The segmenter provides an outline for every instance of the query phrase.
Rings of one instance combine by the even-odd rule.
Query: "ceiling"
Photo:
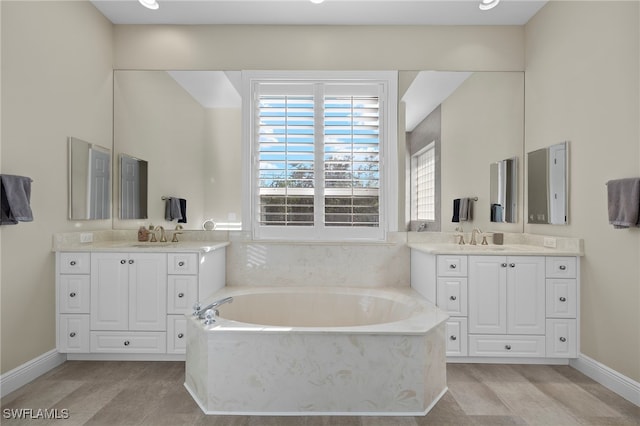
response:
[[[314,4],[307,0],[157,0],[160,6],[158,10],[149,10],[140,5],[137,0],[90,0],[113,24],[253,24],[276,25],[523,25],[545,5],[548,0],[501,0],[497,7],[483,12],[478,8],[479,0],[326,0],[320,4]]]

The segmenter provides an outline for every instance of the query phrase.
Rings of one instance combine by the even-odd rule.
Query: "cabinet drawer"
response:
[[[64,274],[90,274],[90,253],[88,252],[75,253],[69,252],[62,252],[59,256],[59,273]]]
[[[552,358],[558,357],[563,358],[577,358],[577,323],[575,319],[548,319],[546,322],[546,356]]]
[[[460,318],[450,317],[446,324],[446,356],[467,356],[468,349],[467,348],[467,318]]]
[[[197,301],[198,295],[198,287],[197,276],[193,275],[170,275],[168,278],[168,300],[167,313],[172,314],[180,314],[191,313],[193,306]]]
[[[455,278],[437,278],[437,306],[445,311],[450,315],[467,316],[467,278]]]
[[[58,321],[58,351],[62,353],[89,353],[90,349],[90,320],[89,315],[82,315],[64,314],[59,316]]]
[[[442,276],[449,277],[447,276],[463,277],[467,276],[467,257],[458,255],[438,255],[437,260],[437,266],[438,276]]]
[[[194,275],[198,273],[198,255],[195,253],[168,253],[168,274],[189,274]]]
[[[545,356],[545,335],[522,336],[502,335],[469,335],[469,356],[490,356],[513,357],[541,357]]]
[[[546,257],[546,278],[576,278],[577,274],[576,270],[577,268],[577,263],[575,257]]]
[[[186,353],[186,318],[182,315],[167,315],[167,353],[174,354],[182,354]]]
[[[546,316],[552,318],[576,318],[577,312],[577,284],[575,279],[546,279]]]
[[[91,333],[91,339],[90,346],[91,352],[100,353],[166,353],[166,332],[117,332],[95,331]]]
[[[72,313],[77,314],[90,312],[90,275],[60,275],[58,294],[58,305],[60,313]]]

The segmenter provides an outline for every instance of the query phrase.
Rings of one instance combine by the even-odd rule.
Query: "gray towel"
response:
[[[608,211],[609,223],[613,225],[615,229],[634,227],[640,226],[640,178],[628,178],[609,181],[607,184],[608,196]]]
[[[0,224],[16,224],[20,221],[26,222],[33,221],[33,215],[30,205],[31,185],[32,179],[28,177],[11,175],[0,175],[1,191],[1,206]]]
[[[460,201],[459,219],[462,223],[462,221],[467,221],[471,219],[470,214],[470,202],[469,198],[461,198]]]
[[[174,197],[170,197],[166,199],[165,218],[168,221],[179,220],[183,219],[181,212],[180,199]]]

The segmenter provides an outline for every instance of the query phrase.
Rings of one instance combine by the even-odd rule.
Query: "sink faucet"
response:
[[[459,226],[455,228],[455,231],[460,233],[461,234],[457,234],[456,237],[459,237],[458,243],[459,245],[463,245],[465,244],[464,237],[464,230],[462,226]]]
[[[180,235],[183,233],[178,231],[183,229],[182,225],[177,224],[175,228],[175,232],[173,233],[172,242],[179,242],[178,239],[178,235]]]
[[[156,235],[156,231],[158,230],[162,231],[161,232],[160,242],[167,242],[164,227],[160,226],[156,226],[153,230],[151,234],[152,234],[150,241],[151,242],[157,242]]]
[[[482,231],[478,228],[474,228],[472,231],[470,243],[468,244],[475,245],[477,244],[476,235],[478,235],[482,233]]]

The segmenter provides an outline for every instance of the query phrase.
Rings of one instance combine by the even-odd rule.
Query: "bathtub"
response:
[[[212,296],[210,301],[232,296],[234,303],[221,305],[216,323],[207,325],[191,315],[187,320],[187,345],[185,387],[206,414],[307,415],[425,415],[447,390],[444,327],[448,316],[411,289],[366,289],[319,287],[226,287]]]

